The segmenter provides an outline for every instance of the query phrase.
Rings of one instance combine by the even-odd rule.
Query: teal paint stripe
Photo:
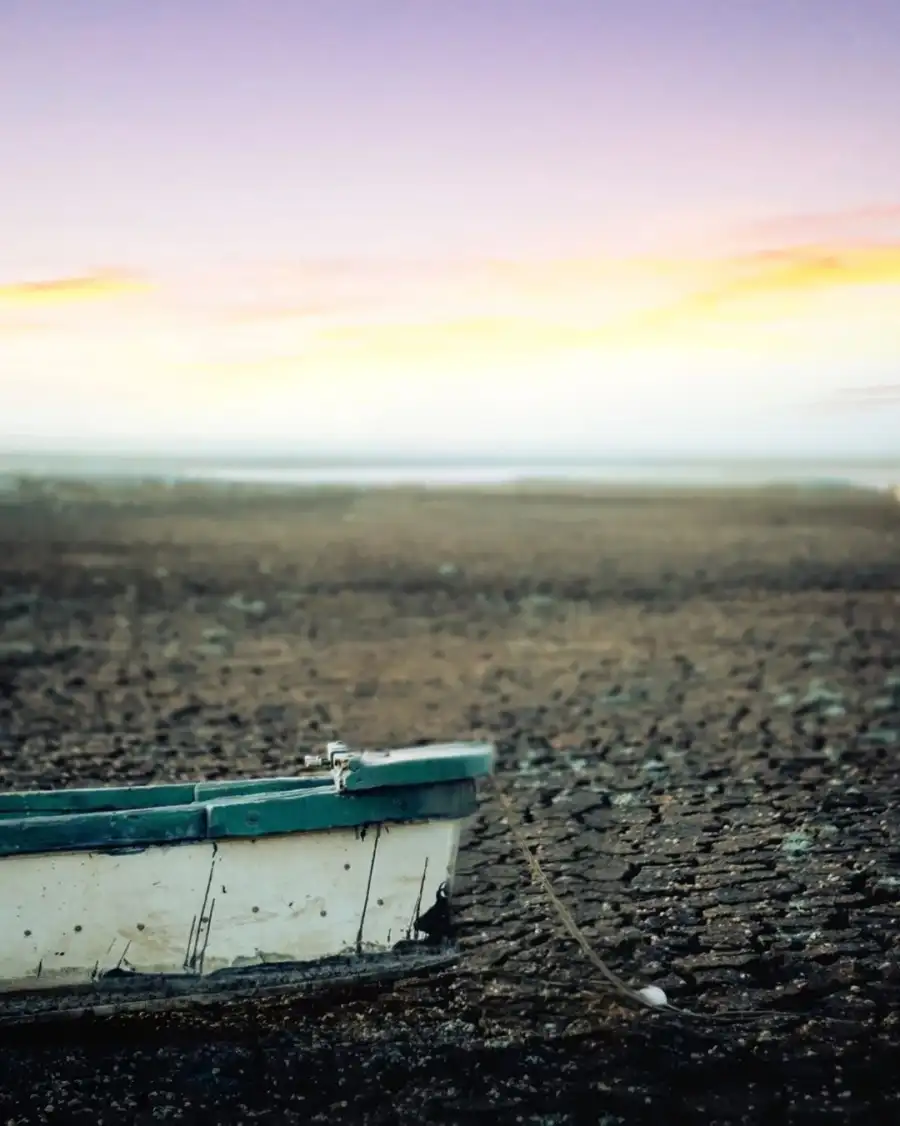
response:
[[[493,770],[494,748],[489,744],[446,744],[436,749],[416,748],[414,754],[407,751],[397,752],[397,756],[349,753],[344,760],[345,765],[339,773],[339,787],[343,790],[355,792],[397,786],[410,786],[488,776]]]
[[[477,810],[477,800],[474,780],[463,780],[458,782],[399,787],[345,797],[336,792],[301,795],[283,795],[237,802],[217,802],[209,806],[209,837],[218,839],[360,827],[370,824],[468,817]]]
[[[0,795],[0,813],[4,817],[19,817],[30,814],[53,815],[82,812],[86,813],[117,810],[142,809],[151,804],[156,807],[183,805],[193,801],[194,785],[188,783],[150,786],[119,787],[46,791],[23,791]]]
[[[238,780],[230,780],[198,783],[195,787],[195,801],[206,801],[220,797],[249,796],[261,794],[303,791],[314,789],[329,788],[333,785],[330,774],[320,773],[312,776]]]
[[[64,850],[117,848],[354,827],[377,823],[466,816],[475,810],[475,778],[491,773],[495,749],[489,744],[459,743],[423,747],[382,754],[343,752],[333,758],[334,772],[291,778],[272,778],[67,790],[22,792],[0,795],[0,856]]]
[[[148,810],[122,810],[114,812],[93,812],[54,816],[29,816],[4,822],[0,827],[0,858],[39,853],[130,847],[148,844],[168,844],[194,842],[206,840],[206,812],[203,806],[188,805]]]
[[[226,780],[210,782],[165,784],[127,787],[107,787],[50,791],[25,791],[0,794],[0,820],[29,814],[52,815],[162,808],[189,804],[221,796],[235,796],[306,789],[313,787],[332,787],[331,775],[321,773],[317,776]]]
[[[353,796],[340,794],[332,788],[263,795],[247,795],[173,807],[11,818],[0,824],[0,858],[61,851],[110,850],[136,846],[166,845],[362,827],[368,824],[463,818],[475,812],[477,804],[474,780],[417,787],[403,787]]]

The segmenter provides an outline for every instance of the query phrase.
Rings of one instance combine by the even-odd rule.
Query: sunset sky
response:
[[[251,449],[263,452],[654,453],[900,454],[900,1],[880,0],[61,0],[0,0],[0,449]]]

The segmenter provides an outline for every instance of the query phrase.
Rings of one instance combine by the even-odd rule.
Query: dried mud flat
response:
[[[632,984],[660,983],[674,1003],[703,1012],[760,1009],[754,1020],[675,1020],[612,1006],[529,877],[492,794],[486,791],[463,850],[455,904],[465,956],[457,970],[427,979],[284,1003],[249,1004],[193,1015],[129,1017],[0,1034],[0,1120],[7,1122],[550,1122],[894,1122],[900,1114],[900,779],[900,508],[866,493],[641,494],[530,490],[463,493],[82,488],[51,486],[5,497],[0,514],[0,779],[2,788],[286,772],[330,737],[372,745],[488,735],[499,743],[501,785],[514,798],[541,863],[598,952]]]

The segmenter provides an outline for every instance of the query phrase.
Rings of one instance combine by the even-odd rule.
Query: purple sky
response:
[[[745,216],[848,208],[900,194],[900,5],[894,0],[620,0],[483,0],[467,4],[446,0],[91,0],[81,3],[4,0],[0,24],[0,167],[4,168],[2,239],[5,275],[124,261],[139,266],[214,258],[472,251],[564,253],[614,244],[654,246],[702,223],[713,231]]]
[[[423,258],[433,262],[496,255],[531,261],[543,258],[719,254],[791,244],[791,226],[812,215],[812,242],[830,238],[827,218],[900,202],[900,1],[886,0],[322,0],[1,0],[0,19],[0,286],[116,268],[166,279],[175,287],[240,287],[241,272],[313,260]],[[876,234],[897,238],[900,210]],[[780,236],[764,234],[766,223],[787,224]]]

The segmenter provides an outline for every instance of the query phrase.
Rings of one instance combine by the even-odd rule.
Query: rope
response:
[[[715,1013],[702,1013],[680,1008],[668,1003],[656,1003],[630,986],[614,972],[596,952],[568,909],[556,893],[527,839],[517,810],[495,776],[491,776],[489,780],[505,813],[511,834],[519,847],[535,884],[540,887],[566,931],[576,943],[584,956],[613,988],[616,995],[637,1005],[642,1009],[700,1020],[736,1020],[766,1016],[770,1018],[785,1015],[761,1010],[738,1010]]]

